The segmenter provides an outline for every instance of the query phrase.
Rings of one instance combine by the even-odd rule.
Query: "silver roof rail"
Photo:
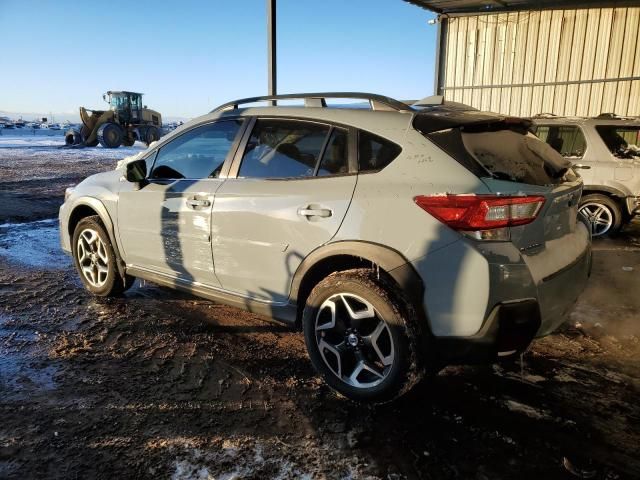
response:
[[[408,105],[392,98],[380,95],[360,92],[320,92],[318,93],[311,93],[289,94],[252,97],[235,100],[224,104],[214,109],[211,113],[234,109],[238,109],[240,105],[245,104],[266,101],[276,102],[278,100],[304,100],[305,107],[327,107],[326,98],[349,99],[356,99],[368,101],[370,105],[371,110],[380,110],[404,112],[410,112],[414,110]]]

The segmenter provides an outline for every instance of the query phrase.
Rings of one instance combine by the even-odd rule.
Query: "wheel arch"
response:
[[[377,269],[393,281],[412,304],[421,318],[425,318],[422,299],[424,290],[424,285],[420,276],[409,262],[398,252],[388,247],[371,242],[361,241],[339,241],[319,247],[306,257],[297,269],[293,277],[289,297],[290,302],[296,304],[298,309],[297,322],[301,320],[301,314],[308,296],[315,285],[331,273],[356,268],[368,268]]]
[[[582,198],[588,195],[595,194],[603,195],[609,198],[618,204],[623,216],[623,221],[626,222],[630,220],[633,211],[628,201],[624,201],[630,196],[621,190],[614,187],[598,185],[585,185],[583,189]]]
[[[104,226],[109,237],[115,254],[117,259],[117,265],[119,273],[123,276],[125,273],[125,265],[119,250],[116,240],[114,226],[110,216],[106,208],[101,201],[90,197],[85,197],[78,200],[75,204],[69,215],[67,226],[67,231],[72,240],[75,229],[80,221],[84,218],[95,215],[99,217]]]

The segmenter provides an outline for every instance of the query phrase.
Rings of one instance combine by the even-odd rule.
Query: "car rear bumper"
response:
[[[591,269],[591,246],[588,230],[580,223],[575,232],[560,239],[547,242],[547,248],[533,257],[522,254],[511,244],[504,243],[500,244],[482,245],[482,255],[487,268],[475,268],[471,274],[468,267],[476,264],[467,261],[461,262],[464,267],[457,270],[456,275],[466,274],[475,277],[464,282],[453,281],[448,285],[444,280],[437,284],[425,280],[424,304],[428,323],[434,338],[438,355],[446,363],[472,363],[492,361],[501,356],[512,355],[524,351],[533,339],[551,333],[566,321],[578,298],[586,286]],[[428,302],[434,298],[434,289],[440,297],[441,310],[435,310]],[[474,305],[475,314],[460,307]],[[452,258],[451,252],[442,254]],[[440,275],[445,281],[447,276]]]

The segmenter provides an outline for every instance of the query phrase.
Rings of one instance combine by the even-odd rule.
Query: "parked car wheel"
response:
[[[394,290],[390,284],[379,279],[374,272],[368,269],[355,269],[332,274],[319,283],[309,295],[303,313],[303,327],[307,349],[314,368],[333,389],[353,400],[367,402],[383,402],[392,400],[409,390],[421,377],[416,351],[416,335],[413,330],[408,306]]]
[[[123,280],[118,271],[116,263],[117,259],[111,242],[98,216],[90,216],[81,220],[75,228],[73,238],[73,256],[75,266],[86,289],[97,296],[117,296],[133,285],[134,278],[128,276]]]
[[[622,212],[620,206],[608,196],[600,194],[589,194],[582,198],[579,211],[588,220],[591,227],[591,233],[593,237],[599,237],[616,233],[622,227]]]

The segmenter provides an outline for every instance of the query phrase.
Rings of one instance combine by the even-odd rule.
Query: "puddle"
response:
[[[18,263],[34,267],[44,267],[50,269],[59,269],[68,268],[72,260],[62,251],[60,245],[58,223],[57,218],[37,221],[24,223],[8,223],[0,224],[0,255]]]

